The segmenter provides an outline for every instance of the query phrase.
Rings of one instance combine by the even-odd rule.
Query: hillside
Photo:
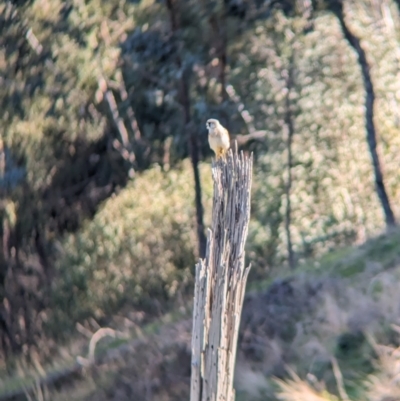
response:
[[[240,333],[239,350],[235,380],[238,400],[335,400],[345,392],[351,400],[371,400],[398,399],[400,388],[395,379],[398,374],[398,356],[395,350],[400,341],[400,295],[398,290],[400,283],[400,230],[370,239],[360,246],[329,253],[319,259],[305,263],[295,273],[284,271],[255,290],[250,284],[245,302]],[[189,306],[164,317],[161,321],[140,328],[128,319],[115,318],[113,328],[123,335],[120,339],[106,336],[97,344],[97,363],[90,368],[62,378],[55,389],[53,385],[45,386],[48,392],[47,399],[58,401],[70,399],[85,400],[186,400],[189,393],[190,369],[191,311]],[[78,338],[72,347],[65,347],[63,356],[45,373],[54,375],[56,370],[64,372],[77,354],[86,357],[87,347]],[[10,391],[10,383],[3,379],[0,398]],[[14,390],[30,380],[14,379]],[[338,380],[342,376],[344,388]]]

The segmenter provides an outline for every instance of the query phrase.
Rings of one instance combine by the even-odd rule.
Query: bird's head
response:
[[[208,119],[206,123],[206,126],[209,132],[214,130],[219,124],[219,121],[216,119]]]

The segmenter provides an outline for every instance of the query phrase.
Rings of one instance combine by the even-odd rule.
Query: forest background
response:
[[[330,252],[351,245],[358,246],[384,230],[396,236],[396,217],[400,216],[400,105],[400,2],[392,0],[145,0],[139,1],[117,0],[20,0],[0,3],[0,267],[0,355],[5,371],[13,372],[22,354],[25,367],[53,360],[65,343],[98,327],[128,322],[139,328],[174,311],[184,311],[193,293],[194,261],[204,253],[206,228],[210,226],[212,185],[205,121],[211,117],[220,119],[244,152],[255,153],[251,222],[246,257],[252,264],[250,283],[272,282],[280,290],[291,286],[282,278]],[[267,372],[283,375],[284,358]],[[392,239],[384,254],[399,260]],[[358,260],[345,266],[359,273]],[[400,323],[394,311],[388,323]],[[292,287],[286,297],[294,297]]]

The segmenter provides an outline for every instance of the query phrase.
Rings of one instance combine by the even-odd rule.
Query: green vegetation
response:
[[[78,399],[187,400],[188,352],[194,263],[204,250],[205,236],[211,220],[212,179],[205,124],[208,117],[218,118],[238,142],[240,150],[255,154],[252,214],[245,258],[252,265],[240,339],[237,381],[238,399],[339,399],[370,400],[399,399],[396,376],[399,315],[400,233],[392,218],[400,219],[399,130],[400,83],[398,76],[400,29],[400,1],[326,0],[317,1],[197,0],[7,0],[0,3],[0,396],[32,383],[32,377],[73,367],[77,356],[87,356],[87,343],[99,328],[109,326],[125,335],[99,343],[99,357],[116,351],[118,361],[108,361],[71,385]],[[61,382],[58,397],[68,399],[68,391]],[[344,383],[341,389],[334,360],[338,364]],[[36,398],[58,398],[41,395],[38,386]]]
[[[191,192],[191,178],[188,163],[183,163],[182,167],[165,174],[158,168],[150,169],[132,182],[116,196],[105,202],[92,220],[87,222],[79,233],[66,236],[60,246],[62,252],[58,257],[57,269],[60,277],[59,284],[52,287],[53,295],[52,300],[55,312],[48,324],[54,335],[64,333],[76,323],[93,316],[100,321],[128,304],[131,308],[158,315],[166,313],[172,305],[179,306],[191,295],[193,284],[193,270],[195,262],[193,251],[196,245],[195,228],[195,214],[193,201],[184,194]],[[201,165],[205,203],[210,211],[211,179],[211,171],[208,165]]]

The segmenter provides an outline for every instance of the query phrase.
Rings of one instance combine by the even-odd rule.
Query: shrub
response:
[[[155,167],[136,177],[134,181],[118,194],[106,201],[92,221],[88,221],[81,231],[67,236],[61,243],[62,252],[57,264],[58,278],[53,288],[54,313],[52,321],[59,331],[61,325],[70,327],[73,322],[92,316],[99,318],[107,316],[116,311],[124,304],[128,303],[141,310],[152,313],[165,311],[169,302],[179,300],[192,285],[197,243],[195,224],[195,215],[192,171],[188,161],[181,164],[180,169],[164,173],[160,168]],[[203,200],[207,214],[210,215],[211,174],[209,165],[201,165],[201,172],[203,183]]]

